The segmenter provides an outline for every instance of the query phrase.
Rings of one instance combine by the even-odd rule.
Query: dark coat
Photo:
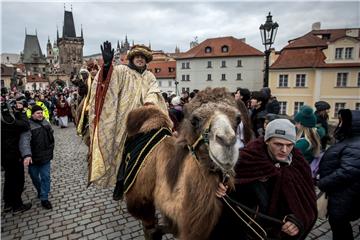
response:
[[[250,117],[254,134],[256,138],[260,136],[263,136],[265,131],[264,130],[264,126],[265,118],[267,114],[267,112],[264,108],[260,108],[258,109],[254,109],[251,114],[251,117]]]
[[[318,185],[321,190],[326,192],[329,196],[328,205],[328,214],[338,218],[353,219],[360,217],[360,208],[359,204],[360,200],[360,111],[352,111],[352,137],[345,138],[332,146],[324,153],[319,167],[320,179]]]
[[[303,235],[291,237],[281,231],[281,225],[273,223],[267,223],[260,221],[263,228],[267,230],[269,237],[285,239],[304,239],[315,223],[317,217],[316,198],[309,165],[303,157],[299,150],[294,148],[292,152],[292,161],[290,165],[275,163],[271,158],[267,152],[267,146],[261,137],[248,143],[245,148],[240,151],[239,159],[235,167],[235,186],[236,190],[229,194],[232,198],[251,208],[256,209],[262,213],[277,219],[283,220],[285,216],[291,217],[291,221],[299,226],[303,231]],[[224,214],[214,231],[212,239],[246,239],[237,224],[238,220],[231,211],[224,207]],[[233,237],[222,237],[230,232]]]
[[[8,113],[3,113],[2,117],[1,126],[1,160],[2,166],[9,164],[14,160],[20,160],[19,142],[21,133],[27,131],[30,127],[25,113],[16,112],[14,115],[15,119]]]
[[[40,121],[36,121],[30,118],[30,130],[27,131],[21,134],[20,139],[19,146],[22,159],[31,155],[33,164],[37,164],[38,165],[43,164],[49,161],[53,158],[54,145],[54,141],[53,130],[50,124],[47,120]]]

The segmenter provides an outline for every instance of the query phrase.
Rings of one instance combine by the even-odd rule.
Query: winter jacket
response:
[[[27,117],[26,117],[25,113],[17,112],[14,113],[14,118],[8,113],[2,113],[1,130],[1,160],[2,166],[6,166],[12,163],[12,161],[20,159],[19,142],[21,133],[29,130],[30,129]]]
[[[355,219],[360,217],[360,208],[359,204],[360,200],[360,111],[352,111],[352,137],[345,138],[332,146],[324,153],[319,167],[320,179],[318,185],[321,190],[326,192],[329,196],[328,205],[328,214],[338,218]]]
[[[35,121],[37,120],[29,119],[30,126],[30,130],[27,131],[21,134],[20,139],[19,146],[22,159],[31,155],[33,164],[37,164],[38,165],[43,164],[49,161],[53,158],[54,143],[53,130],[50,125],[48,121],[44,120],[40,121]]]

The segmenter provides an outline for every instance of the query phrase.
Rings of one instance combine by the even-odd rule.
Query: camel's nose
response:
[[[216,140],[219,144],[227,146],[231,146],[235,144],[236,142],[236,138],[235,134],[216,134]]]

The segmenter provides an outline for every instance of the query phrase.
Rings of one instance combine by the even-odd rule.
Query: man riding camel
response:
[[[125,141],[127,136],[126,129],[126,122],[127,116],[130,111],[143,105],[152,104],[159,106],[163,111],[167,113],[167,107],[158,87],[157,81],[155,77],[147,68],[146,64],[152,60],[152,52],[148,47],[141,45],[134,45],[130,50],[127,56],[129,62],[128,65],[121,65],[113,66],[112,62],[114,53],[110,43],[107,40],[101,47],[104,63],[94,80],[91,89],[91,93],[89,105],[89,126],[90,132],[89,161],[89,182],[104,187],[115,186],[117,172],[121,163]]]

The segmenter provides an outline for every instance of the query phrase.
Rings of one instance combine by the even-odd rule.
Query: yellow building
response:
[[[303,104],[314,107],[315,102],[320,100],[328,102],[331,106],[330,113],[330,120],[336,120],[338,110],[345,108],[360,110],[360,28],[344,29],[320,29],[320,24],[313,25],[313,30],[301,37],[289,41],[289,44],[280,51],[277,55],[273,56],[275,60],[270,68],[269,77],[269,86],[272,91],[272,95],[276,96],[281,105],[281,113],[293,116]]]

